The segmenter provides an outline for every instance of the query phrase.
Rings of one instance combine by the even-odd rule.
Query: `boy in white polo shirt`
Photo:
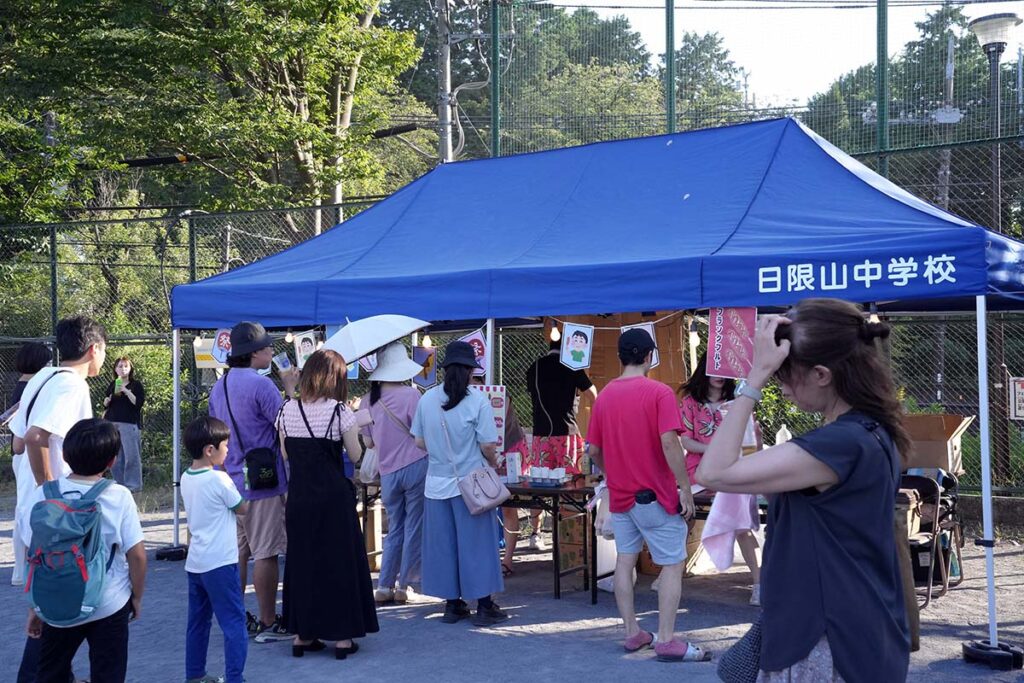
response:
[[[193,463],[181,478],[180,489],[186,511],[191,538],[185,568],[187,573],[189,594],[186,651],[186,683],[242,683],[248,643],[243,595],[239,590],[238,550],[235,512],[244,512],[247,505],[227,473],[214,467],[222,467],[228,451],[229,429],[225,423],[214,417],[200,417],[189,424],[184,433],[184,443]],[[206,663],[212,617],[214,613],[225,637],[225,678],[207,676]]]

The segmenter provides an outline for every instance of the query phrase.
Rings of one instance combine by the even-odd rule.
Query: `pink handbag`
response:
[[[475,515],[495,509],[510,497],[511,493],[498,476],[494,468],[484,464],[470,472],[466,477],[458,479],[458,472],[454,462],[452,445],[446,422],[442,415],[441,422],[448,446],[449,458],[458,481],[458,487],[465,505],[471,514]]]

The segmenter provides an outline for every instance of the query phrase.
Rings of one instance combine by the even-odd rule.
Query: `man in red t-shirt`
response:
[[[623,368],[621,376],[608,384],[594,402],[588,432],[591,458],[605,474],[610,496],[610,509],[616,544],[617,558],[614,580],[616,602],[626,628],[625,650],[632,652],[653,645],[659,661],[705,661],[710,658],[701,648],[673,637],[681,590],[681,582],[686,554],[687,519],[693,516],[694,509],[683,451],[679,438],[682,426],[675,396],[670,387],[646,377],[651,365],[655,342],[644,329],[634,328],[620,335],[618,352]],[[633,590],[633,570],[644,541],[654,562],[662,566],[659,593],[659,625],[657,637],[640,629],[635,613]]]

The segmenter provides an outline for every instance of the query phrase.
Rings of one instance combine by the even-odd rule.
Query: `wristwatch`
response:
[[[747,380],[741,380],[738,384],[735,390],[736,397],[745,396],[751,399],[756,403],[760,402],[763,397],[763,392],[747,383]]]

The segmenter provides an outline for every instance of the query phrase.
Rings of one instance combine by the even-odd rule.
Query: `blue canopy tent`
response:
[[[334,324],[387,311],[430,320],[502,319],[535,316],[705,308],[718,305],[781,306],[809,296],[831,296],[901,310],[976,308],[978,320],[985,539],[992,539],[985,341],[985,307],[1020,308],[1024,302],[1024,246],[926,203],[874,173],[793,119],[780,119],[684,133],[618,141],[501,158],[444,164],[329,232],[248,266],[173,289],[171,299],[176,343],[183,328],[210,329],[253,318],[270,327]],[[990,591],[990,641],[997,642],[991,548],[986,548]]]

